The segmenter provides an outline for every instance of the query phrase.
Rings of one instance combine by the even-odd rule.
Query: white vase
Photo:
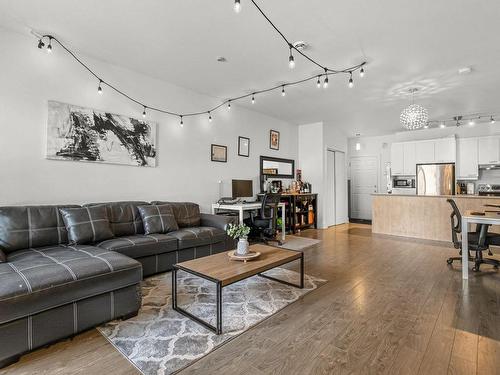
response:
[[[248,254],[249,250],[249,243],[247,239],[243,237],[241,239],[240,237],[237,246],[236,254],[239,255],[244,255]]]

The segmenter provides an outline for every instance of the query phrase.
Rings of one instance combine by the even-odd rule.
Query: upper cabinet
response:
[[[435,162],[438,163],[450,163],[450,162],[454,163],[456,160],[456,140],[453,136],[453,138],[444,138],[435,140]]]
[[[429,140],[427,141],[423,141],[415,142],[416,152],[416,164],[420,164],[433,163],[435,159],[435,140]]]
[[[458,139],[457,150],[458,159],[457,157],[456,179],[463,180],[477,180],[479,168],[478,167],[478,138],[462,138]]]
[[[391,174],[394,175],[404,175],[404,152],[403,143],[393,143],[391,146]]]
[[[478,149],[479,149],[478,153],[479,157],[478,157],[480,165],[489,164],[500,164],[500,137],[486,137],[478,139]]]
[[[416,175],[416,150],[415,143],[409,142],[405,143],[403,143],[403,174],[409,176]]]

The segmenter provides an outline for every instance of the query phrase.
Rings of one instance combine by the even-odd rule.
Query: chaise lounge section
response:
[[[112,233],[115,237],[96,243],[71,245],[60,209],[82,207],[76,205],[54,206],[20,206],[0,207],[0,252],[5,253],[6,261],[0,264],[0,368],[18,360],[21,355],[34,349],[71,336],[116,318],[126,318],[136,315],[141,305],[140,283],[143,277],[171,270],[173,265],[178,262],[201,257],[233,248],[235,243],[225,234],[225,226],[235,219],[200,213],[198,205],[193,203],[165,202],[152,202],[159,205],[171,205],[179,228],[172,232],[146,234],[138,207],[152,205],[143,201],[127,201],[123,202],[91,203],[83,207],[104,206]]]

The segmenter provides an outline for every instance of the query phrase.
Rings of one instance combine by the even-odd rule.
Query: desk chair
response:
[[[272,242],[277,242],[281,245],[281,241],[277,239],[277,229],[276,220],[278,217],[278,205],[280,202],[281,194],[266,193],[263,197],[261,208],[258,214],[251,212],[249,221],[247,219],[247,224],[251,229],[250,236],[254,238],[258,238],[265,243]]]
[[[472,270],[478,272],[481,264],[489,264],[493,265],[495,269],[498,269],[500,262],[496,260],[488,258],[483,258],[483,251],[488,250],[488,254],[492,256],[492,254],[488,247],[492,244],[500,243],[500,235],[493,233],[488,233],[488,229],[489,225],[477,224],[475,232],[468,232],[469,253],[468,255],[469,261],[475,262],[475,265]],[[447,202],[451,205],[453,210],[450,216],[452,236],[452,241],[456,249],[460,249],[458,254],[462,255],[462,242],[458,236],[461,232],[462,218],[461,214],[454,200],[452,199],[447,199]],[[457,257],[451,257],[447,259],[447,263],[451,265],[454,260],[462,260],[461,256]],[[471,250],[476,252],[475,257],[470,256],[470,250]]]

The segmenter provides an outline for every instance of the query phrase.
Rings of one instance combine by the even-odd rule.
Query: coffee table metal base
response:
[[[174,265],[172,273],[172,306],[174,310],[189,318],[217,334],[218,335],[222,333],[222,285],[221,281],[212,278],[205,275],[183,267],[178,265]],[[178,306],[177,295],[177,272],[181,270],[214,283],[216,286],[216,326],[215,326],[204,320],[192,314],[181,307]],[[304,287],[304,256],[302,252],[300,259],[300,280],[299,284],[296,284],[260,273],[256,275],[265,278],[291,286],[303,289]]]

